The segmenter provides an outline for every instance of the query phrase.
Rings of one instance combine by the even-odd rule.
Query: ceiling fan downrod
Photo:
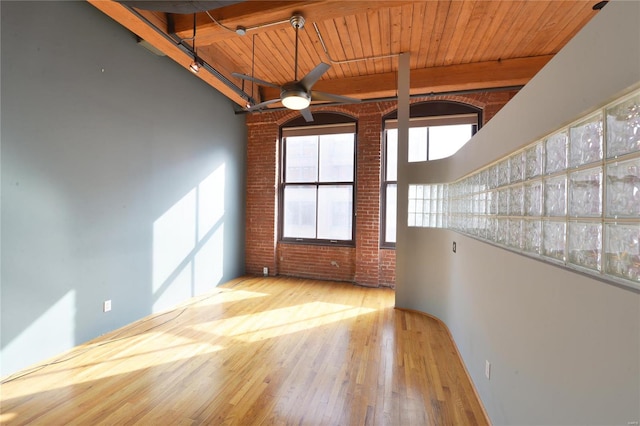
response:
[[[290,23],[295,30],[295,48],[294,71],[294,80],[297,81],[298,79],[298,46],[299,40],[298,33],[299,29],[304,28],[305,20],[303,16],[298,14],[294,14],[290,19]]]

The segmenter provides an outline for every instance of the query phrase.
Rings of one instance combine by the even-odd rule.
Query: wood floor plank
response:
[[[47,362],[32,367],[5,379],[0,386],[0,423],[10,425],[37,424],[103,424],[146,425],[150,424],[301,425],[438,425],[487,425],[482,408],[446,329],[439,321],[419,313],[394,309],[393,290],[364,288],[345,283],[288,278],[243,277],[227,283],[172,310],[141,320],[80,346]]]

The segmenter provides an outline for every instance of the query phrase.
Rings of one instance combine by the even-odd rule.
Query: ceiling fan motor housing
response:
[[[300,110],[307,108],[311,101],[311,97],[307,90],[298,82],[288,82],[283,85],[281,89],[281,99],[283,104],[289,109]]]

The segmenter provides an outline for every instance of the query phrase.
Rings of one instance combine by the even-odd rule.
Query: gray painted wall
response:
[[[396,305],[433,314],[444,321],[450,329],[491,419],[495,425],[626,425],[640,420],[640,294],[628,288],[623,288],[498,248],[448,230],[408,228],[402,221],[398,225]],[[595,108],[603,105],[640,83],[640,2],[615,1],[608,4],[559,54],[454,157],[425,165],[405,164],[407,176],[399,191],[407,191],[406,183],[429,183],[453,181],[555,130]],[[485,359],[492,363],[491,381],[484,377]],[[457,255],[451,252],[452,241],[457,241]]]
[[[234,115],[231,102],[168,58],[155,56],[135,43],[135,36],[85,2],[1,2],[1,106],[2,250],[1,261],[1,377],[154,312],[162,311],[244,272],[244,189],[246,134],[243,117]],[[103,300],[112,300],[112,312],[102,313]]]

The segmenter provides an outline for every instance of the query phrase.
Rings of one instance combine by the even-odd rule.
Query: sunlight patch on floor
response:
[[[253,342],[290,334],[320,326],[352,318],[375,311],[373,308],[367,308],[321,302],[310,302],[289,307],[202,323],[192,326],[196,330],[208,332],[223,336],[233,337],[246,342]]]
[[[83,348],[78,349],[79,353],[72,368],[66,368],[64,362],[58,365],[51,365],[17,380],[21,381],[20,386],[2,386],[3,399],[17,398],[36,393],[48,391],[126,374],[146,369],[150,369],[195,357],[214,353],[223,350],[224,346],[200,342],[193,343],[190,339],[158,332],[146,334],[143,340],[143,344],[138,345],[139,336],[123,339],[132,341],[124,344],[119,339],[118,354],[109,355],[111,348],[107,345],[88,349],[86,355],[82,353]],[[68,357],[74,357],[72,352]],[[128,348],[121,350],[123,346]]]

